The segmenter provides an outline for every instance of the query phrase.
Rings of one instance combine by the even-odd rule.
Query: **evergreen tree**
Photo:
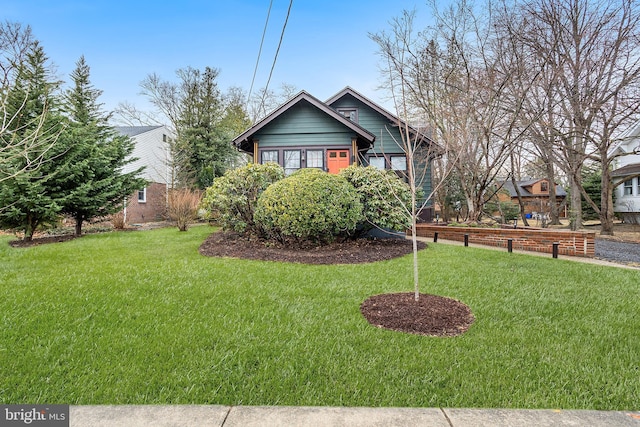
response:
[[[179,180],[184,185],[189,184],[197,188],[204,189],[211,185],[214,178],[223,175],[235,154],[227,135],[221,125],[224,115],[224,109],[222,96],[216,81],[219,71],[213,68],[206,67],[204,72],[190,68],[179,72],[182,82],[180,115],[178,121],[178,136],[177,147],[182,159],[179,163]]]
[[[4,159],[2,163],[6,178],[0,187],[0,225],[9,228],[23,229],[25,240],[31,240],[36,228],[41,224],[55,221],[65,202],[66,196],[57,182],[59,160],[64,158],[64,148],[56,144],[32,144],[36,149],[26,152],[20,147],[11,147],[3,153]],[[64,125],[64,119],[59,112],[59,100],[55,94],[61,83],[53,79],[52,72],[42,46],[37,42],[33,42],[25,59],[18,67],[14,84],[8,88],[5,111],[12,120],[2,136],[2,140],[33,141],[59,134]],[[39,158],[38,162],[32,162],[32,158]]]
[[[232,89],[226,99],[221,93],[217,85],[218,69],[207,67],[202,71],[190,67],[176,71],[180,83],[163,82],[155,73],[142,82],[143,93],[150,97],[151,102],[168,117],[177,135],[175,143],[171,147],[171,156],[177,182],[179,186],[203,189],[210,186],[215,177],[222,176],[227,169],[235,164],[238,154],[230,142],[234,136],[248,127],[247,117],[240,100],[244,97],[238,89]]]
[[[601,179],[602,173],[599,169],[585,165],[585,166],[582,172],[582,186],[591,199],[597,206],[601,206]],[[599,215],[589,202],[586,201],[584,195],[582,197],[582,216],[584,220],[592,220],[599,219]]]
[[[146,186],[145,181],[138,177],[142,169],[123,174],[123,167],[134,160],[131,156],[134,146],[130,138],[119,134],[108,124],[109,116],[102,113],[98,99],[102,92],[91,85],[90,78],[90,69],[82,56],[71,75],[73,86],[65,94],[66,108],[70,123],[68,129],[60,139],[65,148],[65,160],[61,168],[62,181],[61,185],[63,190],[68,196],[62,208],[62,212],[71,216],[75,219],[75,235],[81,235],[83,222],[119,211],[123,205],[125,198],[137,189]]]

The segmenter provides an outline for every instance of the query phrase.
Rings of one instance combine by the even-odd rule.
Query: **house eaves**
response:
[[[122,126],[114,127],[115,130],[124,135],[131,137],[137,136],[139,135],[163,127],[160,125],[156,126]]]
[[[233,144],[238,148],[247,151],[251,149],[246,145],[252,142],[254,135],[271,123],[283,113],[298,103],[305,102],[313,106],[348,128],[356,134],[360,138],[372,146],[375,140],[375,135],[356,123],[345,117],[324,103],[303,90],[288,101],[283,104],[257,123],[233,139]]]
[[[611,177],[625,177],[627,176],[640,174],[640,163],[633,163],[635,164],[630,164],[620,168],[612,171],[611,173]]]

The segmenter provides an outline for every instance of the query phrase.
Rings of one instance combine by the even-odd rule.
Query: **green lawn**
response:
[[[9,236],[0,236],[0,403],[136,404],[193,403],[260,405],[307,405],[448,407],[640,409],[640,272],[489,250],[436,244],[419,253],[423,292],[457,298],[470,306],[477,320],[467,333],[457,338],[431,338],[372,328],[359,313],[359,304],[372,294],[412,290],[411,257],[364,265],[316,266],[202,257],[197,247],[213,229],[202,225],[182,234],[175,229],[91,235],[69,242],[23,249],[8,247]]]

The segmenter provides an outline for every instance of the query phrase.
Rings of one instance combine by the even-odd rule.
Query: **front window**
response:
[[[284,165],[285,175],[287,176],[291,174],[297,170],[301,168],[301,154],[300,150],[284,150]]]
[[[138,203],[146,203],[146,186],[145,188],[138,190]]]
[[[381,156],[382,157],[375,157],[371,156],[373,157],[369,157],[369,165],[374,167],[378,169],[385,170],[386,166],[385,158]]]
[[[407,167],[407,165],[406,156],[391,156],[391,169],[395,171],[406,171]]]
[[[305,165],[309,168],[315,168],[324,169],[324,150],[306,150],[306,158],[307,164]]]
[[[278,151],[276,150],[266,150],[261,152],[261,163],[264,164],[271,162],[276,163],[278,163]]]
[[[633,195],[633,179],[631,179],[624,182],[624,186],[623,195],[628,196]]]

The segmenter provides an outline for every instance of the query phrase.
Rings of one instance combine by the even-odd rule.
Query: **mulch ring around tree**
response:
[[[304,246],[286,245],[254,238],[249,238],[238,233],[218,231],[209,236],[200,247],[199,251],[202,255],[214,257],[226,257],[257,260],[329,265],[330,264],[352,264],[367,263],[391,259],[412,253],[412,241],[403,238],[359,239],[336,242],[320,246]],[[418,241],[418,249],[425,249],[427,244]]]
[[[369,323],[376,327],[408,333],[438,337],[450,337],[459,335],[467,331],[475,319],[470,309],[466,304],[450,298],[427,294],[419,294],[419,301],[415,302],[414,293],[392,293],[373,296],[364,301],[361,305],[360,310]]]

